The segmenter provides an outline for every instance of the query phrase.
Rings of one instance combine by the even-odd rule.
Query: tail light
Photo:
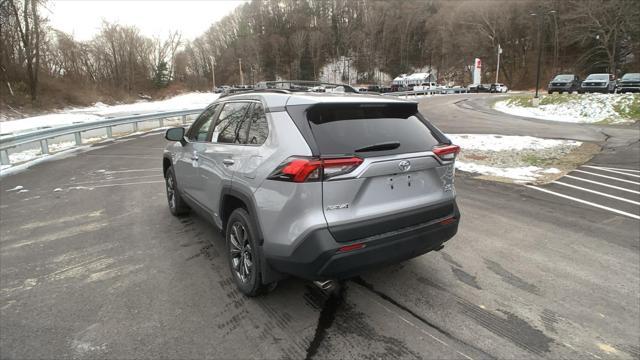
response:
[[[350,172],[359,166],[364,161],[358,157],[332,158],[325,159],[313,158],[292,157],[288,159],[276,168],[272,174],[268,178],[272,180],[289,181],[298,183],[324,180]]]
[[[460,151],[460,147],[456,145],[447,145],[443,146],[437,146],[432,149],[432,152],[442,160],[445,161],[449,161],[454,160],[456,156]]]

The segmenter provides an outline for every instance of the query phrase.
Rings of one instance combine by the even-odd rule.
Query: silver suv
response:
[[[172,143],[164,151],[163,163],[169,207],[172,214],[181,215],[192,209],[213,222],[226,236],[232,277],[240,290],[249,297],[259,294],[277,281],[291,275],[315,281],[347,279],[369,269],[405,260],[441,248],[443,243],[456,235],[460,215],[455,199],[454,162],[459,149],[419,113],[416,103],[387,97],[340,93],[318,93],[277,89],[264,89],[219,98],[204,110],[186,132],[183,128],[171,128],[165,134]]]

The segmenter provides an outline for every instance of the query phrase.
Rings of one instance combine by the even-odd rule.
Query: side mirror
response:
[[[170,141],[177,141],[184,142],[185,129],[181,127],[177,127],[175,128],[171,128],[167,130],[165,134],[165,138]]]

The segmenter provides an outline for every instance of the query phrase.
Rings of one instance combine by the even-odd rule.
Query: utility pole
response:
[[[539,9],[538,20],[537,42],[538,50],[537,62],[536,81],[536,87],[535,98],[538,99],[539,97],[539,89],[540,75],[541,67],[542,47],[541,38],[542,26],[543,16],[541,13],[541,9]]]
[[[501,48],[500,44],[498,44],[497,59],[497,66],[496,75],[496,79],[495,83],[498,83],[499,76],[500,62],[500,56],[502,52],[502,48]]]
[[[244,82],[242,68],[242,59],[240,58],[238,59],[239,65],[239,70],[241,86],[244,86]]]
[[[216,88],[215,75],[215,58],[212,56],[210,56],[212,71],[212,88],[215,93]]]
[[[541,37],[542,29],[544,18],[547,14],[552,14],[557,11],[553,10],[547,12],[543,12],[542,8],[540,5],[538,8],[538,13],[533,13],[529,15],[538,16],[538,25],[537,40],[538,52],[537,61],[536,84],[536,90],[534,98],[537,99],[539,98],[539,86],[540,80],[542,49],[542,41]]]

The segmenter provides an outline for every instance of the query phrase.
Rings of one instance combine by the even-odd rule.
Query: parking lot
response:
[[[640,178],[639,169],[612,168],[589,165],[585,165],[544,187],[531,186],[529,187],[550,195],[596,208],[635,219],[640,219],[638,213],[640,209],[640,182],[636,181]]]
[[[158,132],[113,141],[63,159],[42,163],[24,172],[3,178],[0,187],[0,312],[0,358],[18,358],[306,358],[545,358],[630,359],[639,357],[640,299],[639,176],[637,165],[638,126],[606,127],[553,123],[498,114],[487,108],[484,95],[459,95],[422,100],[420,109],[445,132],[492,133],[574,139],[601,143],[605,149],[601,155],[552,184],[536,187],[489,182],[458,172],[456,186],[462,217],[459,232],[442,250],[347,281],[340,297],[328,298],[304,281],[292,279],[281,282],[270,295],[254,299],[243,297],[231,282],[222,235],[198,216],[173,218],[167,208],[159,155],[166,141]]]

